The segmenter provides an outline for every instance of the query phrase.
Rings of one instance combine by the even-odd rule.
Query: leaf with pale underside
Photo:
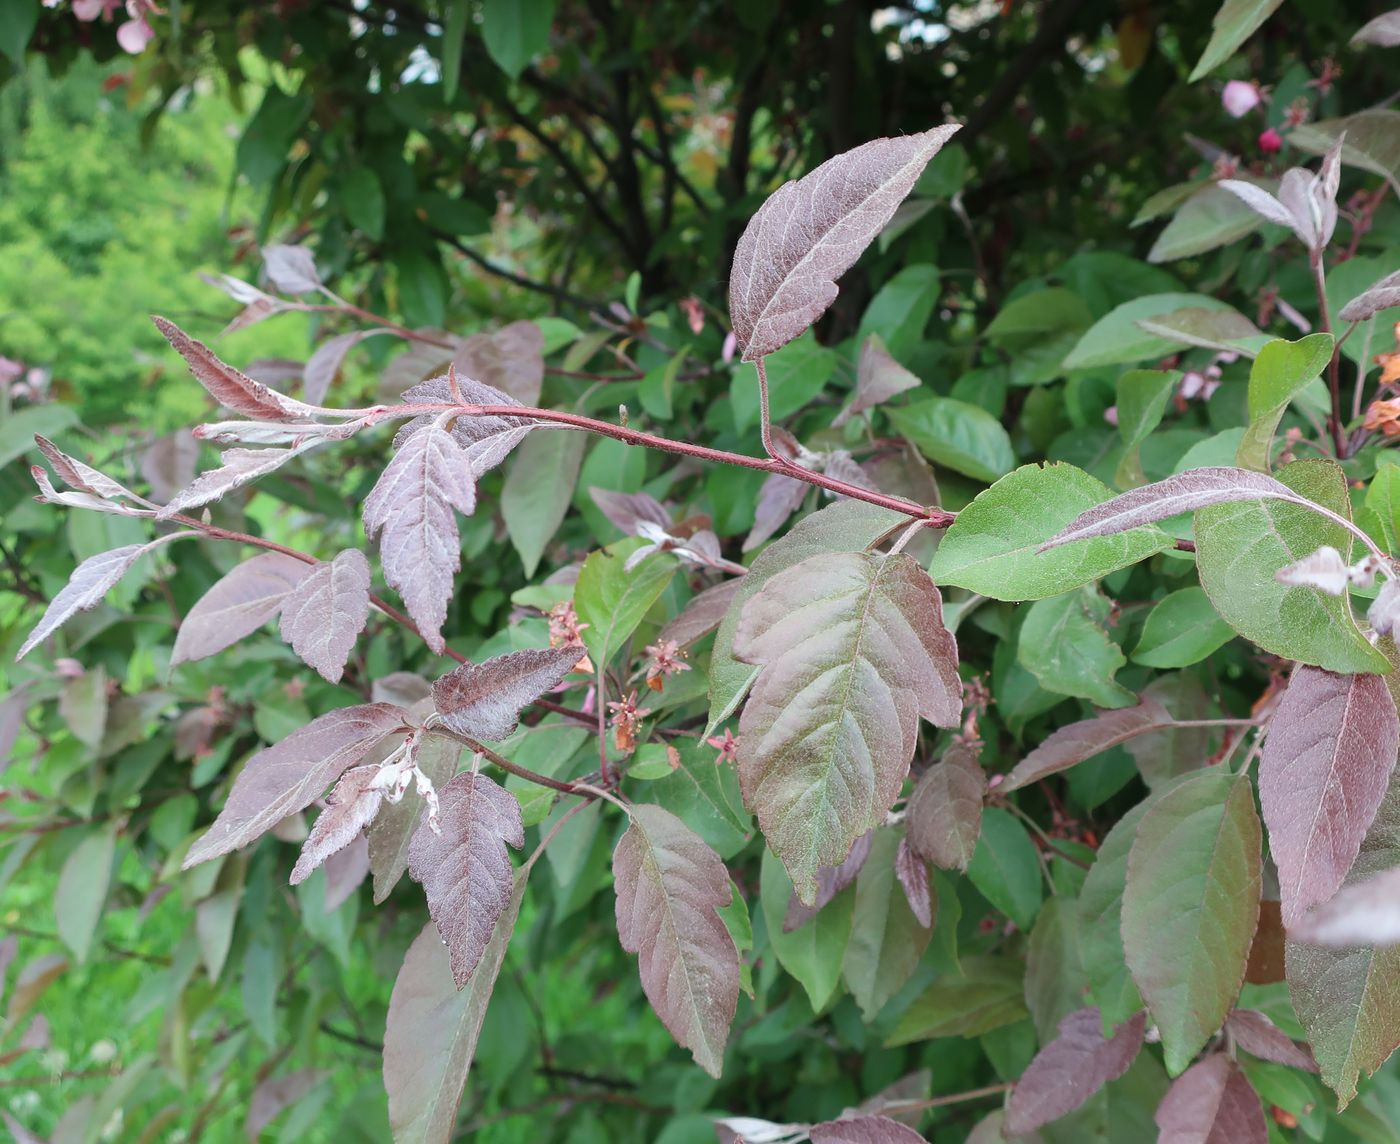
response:
[[[463,339],[453,360],[458,375],[475,380],[508,394],[514,399],[528,406],[536,405],[539,400],[545,369],[543,354],[544,334],[534,322],[523,320],[511,323],[492,334],[478,333]]]
[[[386,1021],[383,1072],[394,1139],[419,1144],[449,1144],[456,1134],[457,1107],[475,1054],[487,1008],[515,926],[528,875],[528,867],[516,872],[509,902],[496,921],[477,968],[461,990],[453,978],[448,952],[433,924],[426,925],[409,948],[393,988]]]
[[[245,846],[289,816],[310,806],[344,771],[360,762],[382,740],[404,727],[406,711],[397,705],[378,703],[333,710],[253,756],[240,772],[214,825],[190,847],[182,865],[183,870]]]
[[[311,573],[312,565],[277,552],[264,552],[241,563],[214,584],[188,612],[181,623],[171,655],[172,666],[214,655],[254,632],[280,611],[289,593]]]
[[[280,628],[282,637],[305,662],[332,684],[339,681],[358,636],[367,623],[370,604],[370,567],[364,555],[356,548],[340,552],[331,562],[321,562],[292,590],[283,603]]]
[[[1001,791],[1015,790],[1067,769],[1091,757],[1144,733],[1170,726],[1173,721],[1169,712],[1153,699],[1145,698],[1137,706],[1100,712],[1093,717],[1060,728],[1047,737],[1018,763],[1001,785]]]
[[[1400,46],[1400,8],[1377,16],[1361,27],[1351,38],[1350,45],[1371,44],[1382,47],[1391,47]]]
[[[590,485],[589,493],[592,500],[605,517],[626,536],[641,535],[638,525],[644,522],[654,524],[668,533],[673,526],[671,514],[658,500],[646,493],[625,493],[613,491]]]
[[[384,791],[370,787],[381,769],[376,765],[352,767],[343,774],[326,800],[326,806],[318,817],[302,847],[300,855],[290,877],[290,885],[300,884],[331,857],[349,845],[374,818],[380,807]]]
[[[477,739],[503,740],[515,730],[521,709],[558,685],[582,659],[583,649],[566,647],[555,649],[526,649],[494,658],[479,664],[465,663],[433,683],[432,693],[441,722],[455,733]]]
[[[1075,1110],[1109,1082],[1125,1074],[1143,1045],[1146,1014],[1138,1013],[1118,1027],[1110,1038],[1105,1038],[1098,1008],[1083,1008],[1069,1014],[1059,1022],[1058,1036],[1041,1050],[1026,1069],[1013,1090],[1006,1116],[1006,1130],[1013,1135],[1026,1134]]]
[[[836,281],[878,235],[935,154],[959,128],[951,124],[914,135],[874,140],[829,160],[802,178],[788,183],[772,194],[750,221],[735,249],[730,280],[730,312],[743,362],[750,362],[776,351],[811,326],[837,297]]]
[[[754,524],[743,542],[742,551],[749,552],[756,548],[782,528],[792,514],[800,508],[810,487],[806,482],[774,472],[768,476],[761,487],[755,509]]]
[[[112,501],[124,499],[135,500],[135,494],[120,483],[82,461],[63,452],[46,437],[36,434],[34,438],[35,443],[63,482],[75,489]]]
[[[1157,798],[1142,818],[1130,852],[1121,923],[1126,959],[1133,978],[1160,1030],[1168,1074],[1178,1075],[1222,1025],[1240,990],[1257,921],[1261,889],[1261,832],[1249,778],[1211,768],[1183,781]]]
[[[794,893],[790,896],[782,927],[784,933],[790,933],[798,929],[813,918],[842,891],[854,883],[870,854],[874,831],[868,831],[855,840],[846,859],[837,866],[822,866],[817,873],[818,890],[814,902],[810,905],[804,903]]]
[[[301,245],[273,244],[262,248],[265,271],[274,288],[283,293],[297,295],[315,292],[322,286],[311,251]]]
[[[1248,1010],[1236,1009],[1229,1016],[1225,1028],[1238,1046],[1256,1057],[1314,1073],[1318,1071],[1316,1062],[1307,1047],[1292,1040],[1265,1014]]]
[[[624,951],[638,954],[642,987],[656,1013],[680,1045],[691,1050],[697,1063],[714,1077],[720,1076],[729,1028],[736,1010],[739,987],[739,958],[735,944],[717,910],[731,899],[730,877],[719,857],[678,818],[657,806],[638,805],[631,807],[631,823],[617,844],[613,860],[618,934]]]
[[[408,438],[390,462],[362,506],[367,536],[379,538],[380,554],[386,580],[399,593],[429,647],[440,654],[445,645],[440,633],[460,562],[460,539],[454,510],[470,516],[475,507],[475,485],[472,467],[454,437],[434,424]]]
[[[157,519],[165,519],[219,499],[231,492],[278,469],[299,455],[325,442],[321,439],[313,439],[290,447],[271,447],[254,449],[228,448],[220,454],[220,467],[202,473],[172,498],[157,514]]]
[[[431,917],[448,948],[453,976],[459,987],[466,985],[481,959],[499,918],[509,907],[513,891],[513,871],[506,844],[520,849],[524,843],[520,805],[514,796],[486,776],[463,771],[440,790],[439,834],[421,824],[409,845],[409,871],[423,885]]]
[[[306,363],[302,381],[304,395],[308,401],[318,404],[323,402],[331,386],[338,376],[345,358],[351,349],[370,337],[394,332],[386,329],[354,330],[337,336],[321,344]]]
[[[974,751],[965,745],[956,743],[949,747],[940,760],[928,768],[915,786],[906,808],[907,835],[910,848],[917,854],[940,868],[966,871],[974,853],[980,833],[983,798],[986,790],[986,776]]]
[[[1380,312],[1400,305],[1400,270],[1385,277],[1343,306],[1338,315],[1339,319],[1346,322],[1362,322]]]
[[[920,715],[940,727],[958,726],[962,703],[956,642],[943,625],[941,596],[926,572],[905,554],[882,556],[863,552],[817,555],[773,577],[744,605],[733,647],[738,658],[762,666],[740,720],[739,770],[746,803],[756,812],[766,839],[787,867],[799,897],[810,904],[816,897],[818,867],[842,862],[857,837],[880,824],[899,793],[913,753]]]
[[[408,868],[410,843],[426,810],[425,801],[411,788],[397,804],[384,804],[366,832],[370,871],[373,881],[373,899],[376,906],[384,901]],[[437,735],[428,735],[420,739],[416,759],[417,766],[433,785],[434,790],[441,790],[456,772],[463,747],[457,740]],[[388,752],[382,744],[378,752]]]
[[[1156,1111],[1155,1120],[1160,1130],[1157,1144],[1266,1144],[1269,1138],[1264,1112],[1257,1095],[1246,1076],[1232,1059],[1222,1054],[1214,1054],[1195,1064],[1174,1082]]]
[[[452,426],[452,435],[467,456],[473,476],[477,479],[502,462],[529,432],[542,423],[517,416],[493,414],[489,415],[457,417]],[[457,376],[456,391],[465,402],[476,405],[517,406],[522,404],[508,394],[474,379]],[[455,401],[450,378],[443,376],[421,382],[402,392],[401,400],[406,403],[450,403]],[[401,449],[410,438],[420,433],[431,424],[434,415],[428,414],[413,418],[399,430],[394,439],[394,448]]]
[[[924,1144],[924,1138],[912,1129],[890,1118],[879,1116],[858,1116],[813,1125],[810,1131],[811,1144]]]
[[[898,362],[889,352],[879,334],[870,334],[862,344],[857,364],[857,377],[854,397],[832,422],[832,428],[839,428],[851,417],[882,404],[899,393],[922,385],[918,377]]]
[[[672,640],[682,647],[691,645],[718,628],[731,607],[744,578],[734,578],[705,589],[690,600],[678,615],[668,622],[658,636],[658,641]]]
[[[162,334],[185,360],[194,376],[220,405],[254,420],[308,419],[316,414],[316,408],[286,396],[221,361],[203,344],[187,335],[173,323],[162,317],[153,317],[153,321]]]
[[[1304,665],[1297,668],[1271,722],[1259,766],[1259,792],[1272,855],[1277,864],[1284,925],[1293,927],[1308,908],[1333,897],[1352,867],[1389,786],[1400,742],[1400,718],[1384,678],[1372,674],[1340,675]]]

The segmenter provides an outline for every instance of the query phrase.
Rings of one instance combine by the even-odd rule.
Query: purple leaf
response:
[[[1400,46],[1400,8],[1382,14],[1372,19],[1355,33],[1350,40],[1351,46],[1367,43],[1382,47],[1391,47]]]
[[[1227,1056],[1215,1054],[1196,1063],[1174,1082],[1159,1106],[1154,1119],[1160,1130],[1157,1144],[1267,1144],[1268,1134],[1264,1112],[1256,1093],[1239,1067]]]
[[[640,535],[637,525],[643,521],[654,524],[669,533],[673,525],[671,514],[653,497],[646,493],[626,494],[591,486],[588,490],[594,503],[607,519],[626,536]]]
[[[527,879],[527,869],[517,872],[509,903],[498,919],[476,971],[460,991],[454,981],[446,948],[432,923],[425,926],[408,950],[391,994],[385,1032],[383,1074],[389,1105],[389,1118],[395,1140],[448,1144],[456,1135],[457,1107],[475,1053],[487,1007],[513,932]]]
[[[1247,1010],[1235,1009],[1228,1018],[1225,1027],[1237,1045],[1258,1058],[1315,1073],[1319,1070],[1308,1048],[1293,1041],[1264,1014]]]
[[[325,877],[323,911],[331,914],[347,901],[363,883],[370,872],[367,837],[363,832],[353,836],[348,845],[330,856],[324,863]]]
[[[189,848],[182,870],[248,845],[288,816],[306,808],[346,770],[360,762],[382,740],[400,730],[404,723],[405,709],[392,704],[368,704],[333,710],[253,756],[239,773],[222,811],[210,829]]]
[[[193,481],[199,452],[199,443],[189,430],[181,430],[156,439],[140,456],[140,471],[150,486],[152,497],[158,501],[169,501],[181,489]]]
[[[363,341],[374,336],[394,332],[386,329],[353,330],[332,338],[320,345],[307,362],[302,376],[303,394],[307,401],[319,405],[323,403],[331,386],[339,374],[345,358],[351,349]]]
[[[732,604],[739,587],[742,583],[742,578],[733,578],[707,588],[691,599],[677,616],[669,621],[658,636],[658,642],[670,640],[683,647],[689,646],[719,627]]]
[[[204,472],[178,493],[157,514],[157,519],[168,519],[176,514],[221,498],[228,493],[276,470],[295,457],[325,441],[314,439],[289,448],[227,449],[220,455],[221,467]]]
[[[311,573],[312,565],[278,552],[264,552],[241,563],[214,584],[188,612],[181,623],[170,658],[172,666],[214,655],[255,631],[280,611],[289,593]]]
[[[1268,474],[1232,467],[1206,467],[1191,470],[1129,491],[1083,512],[1068,526],[1038,548],[1039,553],[1073,541],[1115,534],[1210,505],[1238,501],[1274,498],[1317,509],[1316,505]]]
[[[1277,865],[1284,926],[1293,927],[1308,908],[1328,899],[1340,888],[1385,795],[1400,745],[1400,725],[1394,701],[1381,675],[1340,675],[1302,664],[1296,670],[1272,720],[1259,765],[1259,793],[1273,858]]]
[[[924,1144],[924,1139],[919,1133],[895,1120],[880,1116],[859,1116],[814,1125],[810,1130],[811,1144]]]
[[[1361,322],[1384,310],[1400,305],[1400,270],[1381,279],[1361,294],[1346,304],[1339,312],[1338,317],[1343,322]]]
[[[368,854],[374,889],[373,899],[376,905],[384,901],[407,869],[411,841],[423,816],[426,804],[416,793],[407,792],[398,803],[385,805],[367,830]],[[420,740],[415,764],[432,784],[435,791],[441,791],[455,773],[463,747],[457,740],[431,734]]]
[[[442,724],[456,734],[476,739],[503,740],[515,730],[521,709],[558,685],[577,665],[584,653],[578,646],[554,649],[525,649],[488,660],[481,664],[465,663],[433,683],[432,693]]]
[[[965,745],[954,743],[944,754],[941,760],[928,768],[915,786],[906,808],[906,824],[909,846],[919,856],[941,868],[966,871],[979,839],[983,799],[986,789],[986,777],[974,751]]]
[[[135,499],[135,495],[123,485],[83,462],[64,453],[45,437],[36,434],[34,440],[41,452],[50,463],[59,477],[72,488],[94,495],[105,500]]]
[[[266,274],[276,290],[285,294],[300,295],[314,292],[320,289],[322,284],[312,254],[304,246],[276,244],[262,248]]]
[[[1255,184],[1242,180],[1226,179],[1219,181],[1218,185],[1233,194],[1268,222],[1295,230],[1295,220],[1292,213],[1275,195]]]
[[[907,836],[901,838],[895,859],[895,873],[903,889],[912,914],[923,928],[928,929],[933,925],[934,915],[927,860],[917,855],[909,844]]]
[[[728,1031],[736,1010],[739,987],[739,956],[732,937],[716,910],[731,901],[731,879],[719,856],[677,817],[655,805],[636,805],[631,808],[631,822],[615,849],[613,861],[618,934],[624,951],[638,954],[642,987],[655,1012],[680,1045],[691,1050],[696,1062],[714,1077],[720,1076]]]
[[[911,1127],[917,1127],[924,1117],[926,1109],[901,1107],[922,1102],[928,1098],[932,1084],[932,1070],[925,1068],[908,1074],[881,1090],[849,1112],[859,1115],[886,1115]],[[892,1107],[897,1110],[890,1113]]]
[[[535,406],[539,401],[545,368],[543,355],[544,335],[536,323],[521,320],[511,323],[493,334],[474,334],[463,340],[453,360],[457,373],[503,392],[524,405]]]
[[[270,1123],[285,1110],[301,1101],[322,1080],[332,1075],[329,1071],[308,1068],[279,1076],[265,1078],[256,1085],[251,1094],[245,1128],[246,1138],[255,1143]]]
[[[883,403],[899,393],[922,385],[919,378],[899,363],[888,351],[878,334],[870,334],[862,344],[858,361],[855,394],[851,403],[842,410],[832,423],[832,428],[839,428],[851,417]]]
[[[1085,1007],[1067,1015],[1059,1023],[1058,1036],[1037,1054],[1014,1087],[1006,1115],[1006,1131],[1012,1135],[1023,1135],[1062,1117],[1077,1108],[1109,1082],[1125,1074],[1140,1051],[1144,1039],[1145,1013],[1138,1013],[1116,1029],[1110,1040],[1104,1037],[1099,1009]]]
[[[6,1110],[0,1109],[0,1118],[11,1135],[14,1144],[48,1144],[45,1140],[36,1133],[31,1131],[19,1122]]]
[[[379,537],[381,560],[387,582],[399,592],[429,648],[440,654],[445,646],[441,633],[460,560],[460,541],[454,509],[469,516],[475,508],[475,487],[472,467],[455,439],[435,424],[409,437],[390,462],[362,506],[366,535]]]
[[[782,347],[813,324],[837,297],[836,280],[852,265],[889,220],[931,159],[959,128],[952,124],[914,135],[874,140],[829,160],[799,180],[789,182],[771,195],[749,222],[735,249],[730,280],[730,313],[744,362],[754,361]]]
[[[899,793],[914,750],[920,716],[941,727],[958,726],[962,703],[956,642],[943,625],[941,595],[927,574],[910,556],[857,553],[821,553],[772,576],[743,606],[733,645],[738,659],[761,665],[740,722],[739,774],[746,804],[756,811],[765,837],[788,869],[799,897],[810,904],[816,897],[818,868],[843,862],[857,837],[880,824]]]
[[[855,840],[846,859],[838,866],[824,866],[817,870],[817,894],[814,903],[810,906],[804,904],[795,893],[790,897],[783,924],[783,933],[790,933],[804,925],[842,891],[854,884],[871,851],[874,832],[868,831]]]
[[[754,524],[743,543],[742,551],[749,552],[767,540],[784,525],[793,512],[800,508],[810,486],[806,482],[774,472],[768,476],[761,486],[755,512]]]
[[[349,845],[376,816],[383,798],[383,790],[371,787],[381,768],[376,765],[352,767],[343,774],[327,799],[325,808],[318,817],[304,843],[299,857],[290,877],[290,885],[300,884],[331,857]]]
[[[1172,726],[1173,720],[1169,712],[1153,699],[1143,698],[1138,706],[1101,712],[1092,718],[1060,728],[1045,739],[1018,763],[1000,786],[1001,791],[1015,790],[1048,776],[1065,770],[1093,756],[1145,733]]]
[[[338,683],[356,639],[367,623],[370,604],[369,593],[371,571],[367,560],[359,550],[351,549],[340,553],[330,562],[319,562],[287,597],[282,607],[281,636],[303,660],[329,682]]]
[[[203,344],[189,337],[173,323],[161,317],[153,317],[153,322],[175,350],[184,358],[193,374],[216,401],[228,409],[256,420],[279,420],[307,418],[318,412],[315,408],[281,394],[221,361]]]
[[[439,833],[421,825],[410,842],[409,869],[413,878],[423,884],[431,917],[448,948],[453,977],[459,988],[468,982],[481,959],[497,923],[512,901],[514,875],[506,844],[519,848],[524,844],[520,805],[514,796],[485,776],[463,771],[440,790]]]
[[[541,423],[521,417],[493,415],[475,417],[459,416],[453,424],[452,435],[467,455],[475,479],[501,463],[529,432]],[[463,399],[470,404],[505,406],[521,404],[507,394],[473,379],[457,377],[457,388]],[[425,381],[404,391],[401,399],[407,403],[450,403],[454,401],[449,380],[446,376]],[[426,428],[434,420],[430,414],[410,421],[399,430],[394,441],[395,449],[401,449],[408,439]]]
[[[128,545],[89,557],[77,566],[66,585],[55,597],[36,626],[15,655],[19,660],[79,611],[91,611],[100,604],[108,592],[141,557],[171,538],[167,535],[144,545]]]

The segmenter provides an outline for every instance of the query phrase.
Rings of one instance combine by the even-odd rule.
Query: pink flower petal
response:
[[[154,37],[154,31],[145,19],[138,19],[125,22],[118,27],[116,35],[119,46],[127,53],[133,55],[141,54]]]
[[[1261,94],[1256,84],[1247,81],[1231,80],[1225,86],[1222,93],[1222,103],[1227,113],[1234,118],[1242,117],[1261,103]]]

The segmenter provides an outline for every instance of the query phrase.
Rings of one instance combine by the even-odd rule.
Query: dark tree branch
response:
[[[597,308],[600,304],[548,283],[534,280],[518,274],[498,265],[464,243],[458,238],[440,231],[432,231],[433,237],[454,249],[486,272],[527,290],[545,295],[565,304],[589,311]]]

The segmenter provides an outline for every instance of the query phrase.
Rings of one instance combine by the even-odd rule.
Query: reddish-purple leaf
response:
[[[134,494],[123,485],[83,462],[59,450],[51,441],[40,435],[35,435],[35,443],[61,479],[71,487],[107,500],[134,499]]]
[[[472,474],[476,479],[505,460],[511,451],[539,422],[516,416],[459,416],[453,423],[452,434],[469,459]],[[468,404],[507,406],[522,404],[508,394],[476,380],[458,376],[456,380],[458,393]],[[444,376],[427,380],[404,391],[401,399],[407,403],[450,403],[455,400],[449,378]],[[395,449],[401,449],[409,438],[421,432],[433,419],[432,415],[424,415],[410,421],[400,429],[394,440]]]
[[[902,1077],[864,1101],[850,1112],[857,1115],[884,1115],[912,1127],[917,1127],[924,1117],[926,1109],[904,1107],[927,1100],[932,1084],[932,1069],[923,1068]]]
[[[321,281],[312,254],[304,246],[275,244],[263,247],[264,268],[268,278],[276,290],[285,294],[300,295],[314,292],[320,289]]]
[[[140,471],[150,486],[150,495],[158,502],[168,501],[181,489],[193,481],[199,452],[199,443],[189,430],[182,430],[158,438],[141,454]]]
[[[921,380],[899,363],[889,352],[879,334],[870,334],[862,344],[858,361],[856,386],[854,398],[838,415],[831,426],[838,429],[851,417],[883,403],[899,393],[920,386]]]
[[[1268,1134],[1264,1112],[1257,1095],[1246,1077],[1233,1060],[1222,1054],[1214,1054],[1195,1064],[1174,1082],[1157,1109],[1155,1120],[1160,1130],[1157,1144],[1267,1144]]]
[[[1340,320],[1346,322],[1361,322],[1384,310],[1400,305],[1400,270],[1383,278],[1345,305],[1338,314]],[[1392,15],[1400,16],[1400,12]]]
[[[529,869],[516,872],[510,902],[497,921],[476,971],[460,991],[454,980],[446,948],[432,923],[425,926],[408,950],[391,994],[385,1031],[383,1072],[394,1139],[422,1144],[447,1144],[456,1137],[457,1108],[474,1055],[486,1010],[516,923]]]
[[[475,483],[471,465],[453,436],[433,424],[408,438],[390,462],[362,506],[367,536],[378,537],[385,578],[400,594],[426,643],[439,654],[445,646],[441,633],[460,560],[460,539],[454,510],[470,516],[475,507]]]
[[[1255,1011],[1235,1009],[1228,1018],[1225,1027],[1239,1047],[1259,1058],[1316,1073],[1318,1069],[1311,1052],[1307,1047],[1292,1040],[1265,1015]]]
[[[857,837],[880,824],[899,793],[914,750],[920,716],[943,728],[959,725],[962,702],[956,643],[943,624],[941,596],[926,572],[907,554],[822,553],[772,576],[744,605],[734,640],[735,656],[761,666],[741,719],[740,778],[746,804],[755,810],[767,841],[785,864],[800,899],[815,902],[818,868],[843,862]]]
[[[919,1133],[895,1120],[880,1116],[859,1116],[813,1125],[810,1131],[811,1144],[925,1144],[924,1139]]]
[[[582,657],[584,650],[575,646],[555,649],[525,649],[488,660],[481,664],[465,663],[433,683],[432,692],[441,723],[456,734],[476,739],[503,740],[515,730],[521,709],[559,684],[574,668]]]
[[[368,854],[374,889],[373,899],[376,905],[384,901],[407,869],[411,842],[426,808],[425,801],[411,789],[398,803],[385,805],[367,830]],[[432,784],[435,791],[440,791],[455,774],[463,747],[457,740],[437,735],[428,735],[419,740],[416,765]]]
[[[229,448],[222,452],[219,467],[202,473],[173,497],[157,514],[157,519],[167,519],[177,514],[222,498],[226,494],[276,470],[297,456],[324,442],[318,439],[288,448],[274,447],[253,449]]]
[[[1030,1063],[1013,1090],[1006,1116],[1006,1130],[1013,1135],[1025,1134],[1062,1117],[1077,1108],[1109,1082],[1122,1076],[1131,1066],[1143,1044],[1146,1015],[1140,1012],[1118,1027],[1110,1039],[1104,1037],[1099,1009],[1086,1007],[1066,1015],[1059,1024],[1058,1036],[1044,1047]]]
[[[1394,701],[1381,675],[1341,675],[1301,664],[1295,671],[1272,720],[1259,766],[1259,793],[1273,858],[1277,864],[1284,925],[1293,927],[1308,908],[1328,899],[1341,887],[1386,792],[1400,745],[1400,725]]]
[[[928,862],[913,851],[906,837],[901,838],[895,860],[895,873],[901,885],[912,913],[922,927],[928,930],[934,924],[933,903],[929,877]]]
[[[349,845],[376,816],[383,798],[383,790],[370,787],[382,768],[376,765],[352,767],[343,774],[326,800],[326,805],[311,829],[290,877],[290,885],[300,884],[331,857]]]
[[[193,374],[216,401],[228,409],[256,420],[279,420],[309,418],[315,414],[315,408],[288,397],[219,360],[206,346],[185,334],[173,323],[161,317],[153,317],[153,322],[175,350],[184,358]]]
[[[707,588],[691,599],[677,616],[668,622],[658,637],[658,642],[670,640],[683,647],[689,646],[719,627],[730,608],[743,580],[736,577]]]
[[[801,505],[810,486],[801,480],[775,473],[768,476],[761,487],[756,507],[754,524],[743,543],[742,551],[747,552],[757,547],[778,531]]]
[[[241,563],[214,584],[189,611],[181,623],[171,655],[171,666],[216,654],[255,631],[280,611],[289,593],[311,573],[312,565],[278,552],[264,552]]]
[[[966,871],[976,847],[980,832],[983,799],[986,789],[986,777],[975,752],[966,745],[955,743],[921,776],[910,797],[906,811],[907,836],[910,848],[922,858],[941,868]]]
[[[305,662],[332,684],[339,681],[359,633],[364,629],[368,618],[371,571],[367,560],[358,549],[341,551],[331,562],[319,562],[284,601],[281,618],[281,636]]]
[[[520,805],[515,797],[486,776],[463,771],[440,790],[439,833],[435,833],[425,824],[418,828],[409,846],[409,871],[423,885],[431,917],[448,948],[453,976],[459,987],[464,986],[475,971],[499,918],[511,903],[514,875],[506,844],[519,848],[524,844]]]
[[[14,762],[11,752],[24,724],[24,717],[31,700],[29,692],[32,682],[26,682],[10,689],[6,695],[0,698],[0,775]]]
[[[14,1144],[48,1144],[45,1140],[36,1133],[31,1131],[19,1122],[6,1110],[0,1109],[0,1118],[11,1135]]]
[[[1037,550],[1041,552],[1078,540],[1115,534],[1214,504],[1259,499],[1279,499],[1316,509],[1316,505],[1268,474],[1232,467],[1204,467],[1190,470],[1129,491],[1087,510]]]
[[[524,405],[533,406],[539,402],[545,367],[543,355],[544,334],[534,322],[522,320],[511,323],[493,334],[474,334],[463,340],[453,360],[457,373],[463,377],[473,379],[503,392]]]
[[[735,250],[730,279],[730,313],[743,361],[754,361],[782,347],[813,324],[837,297],[836,280],[852,265],[889,220],[932,158],[959,128],[951,124],[914,135],[874,140],[825,162],[803,178],[788,183],[771,195],[749,222]]]
[[[783,932],[790,933],[807,923],[838,894],[854,883],[870,854],[874,832],[868,831],[855,840],[846,859],[838,867],[823,866],[817,872],[817,893],[814,903],[808,907],[793,893],[790,897],[783,924]]]
[[[321,1081],[332,1074],[328,1071],[308,1068],[279,1076],[266,1078],[256,1085],[251,1094],[245,1128],[248,1141],[256,1142],[270,1123],[285,1110],[301,1101]]]
[[[30,961],[19,972],[7,1002],[6,1021],[9,1027],[14,1028],[37,1002],[40,997],[71,965],[64,955],[55,953],[41,956]]]
[[[673,525],[671,514],[662,504],[649,494],[641,493],[630,494],[617,492],[591,486],[588,490],[594,503],[607,519],[625,535],[640,535],[638,525],[643,522],[653,524],[669,533]]]
[[[306,808],[348,769],[361,761],[381,741],[404,726],[405,709],[391,704],[368,704],[339,709],[325,714],[252,757],[239,773],[221,813],[207,832],[192,845],[184,860],[183,870],[247,845],[288,816]]]
[[[1144,698],[1138,706],[1101,712],[1092,718],[1060,728],[1047,737],[1018,763],[1000,786],[1003,791],[1015,790],[1055,773],[1063,771],[1091,757],[1142,734],[1170,726],[1173,721],[1169,712],[1153,699]]]
[[[616,920],[621,944],[625,951],[638,954],[642,986],[653,1008],[680,1045],[691,1050],[697,1063],[714,1077],[720,1076],[728,1031],[736,1010],[739,987],[739,956],[732,937],[716,910],[731,901],[731,879],[719,856],[681,820],[658,806],[636,805],[631,808],[631,822],[614,851],[613,867],[616,895]]]
[[[323,403],[330,388],[339,374],[345,358],[351,349],[363,341],[374,336],[394,332],[386,329],[354,330],[332,338],[320,345],[307,362],[302,376],[303,394],[307,401],[319,405]]]
[[[330,856],[324,863],[325,877],[323,908],[326,913],[332,913],[348,900],[370,874],[367,838],[363,832],[353,837],[348,845]]]

